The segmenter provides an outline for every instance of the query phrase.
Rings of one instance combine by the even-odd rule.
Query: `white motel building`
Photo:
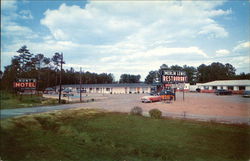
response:
[[[120,94],[139,93],[150,93],[152,85],[141,83],[121,83],[119,84],[82,84],[81,87],[82,90],[87,93],[97,93],[114,94]],[[62,88],[65,89],[67,88],[73,90],[71,91],[75,92],[80,90],[80,84],[72,84],[68,85],[62,85]],[[56,86],[57,90],[59,89],[59,86]]]
[[[153,86],[149,84],[141,83],[122,83],[118,84],[82,84],[82,91],[86,92],[87,93],[94,93],[113,94],[125,94],[150,93]],[[242,91],[249,90],[250,90],[250,80],[217,80],[219,81],[215,81],[204,83],[198,83],[195,85],[190,85],[189,83],[185,83],[184,89],[185,91],[186,92],[194,90],[198,88],[200,88],[202,93],[213,93],[215,90],[220,89],[230,90],[235,94],[240,94],[244,92]],[[78,84],[70,84],[68,85],[62,85],[63,90],[64,89],[70,89],[74,92],[76,92],[80,90],[80,85]],[[59,90],[59,86],[56,86],[56,89]],[[177,91],[179,91],[178,88],[177,86]]]

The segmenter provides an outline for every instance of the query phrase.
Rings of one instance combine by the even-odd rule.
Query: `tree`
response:
[[[145,83],[150,84],[151,84],[159,77],[158,74],[159,76],[158,72],[160,71],[150,71],[148,75],[147,75],[145,79]]]
[[[56,73],[55,85],[57,85],[58,80],[57,73],[58,73],[61,61],[63,61],[62,54],[61,54],[57,52],[55,53],[54,54],[54,55],[51,60],[52,60],[52,61],[54,65],[54,69]],[[62,64],[65,64],[65,62],[62,62]]]
[[[172,70],[177,71],[183,71],[183,68],[181,66],[177,65],[173,65],[169,68]]]
[[[234,79],[239,80],[247,79],[250,80],[250,73],[245,74],[244,72],[240,73],[239,75],[235,75],[234,78]]]
[[[33,54],[31,53],[30,52],[25,44],[24,46],[22,46],[18,51],[17,49],[17,53],[19,53],[19,56],[15,56],[15,59],[18,60],[18,61],[20,64],[22,71],[28,72],[29,71],[36,66],[35,65],[32,61],[31,62]]]
[[[139,75],[134,75],[126,74],[122,74],[120,77],[120,78],[119,82],[122,83],[139,83],[140,81],[141,76]]]
[[[234,79],[235,77],[235,69],[232,65],[228,63],[224,65],[224,64],[217,62],[213,62],[213,63],[207,66],[203,64],[198,67],[197,70],[197,76],[198,82],[202,83],[217,80],[221,80]]]
[[[195,67],[191,66],[184,65],[183,67],[183,71],[185,71],[188,78],[188,82],[191,84],[195,84],[197,81],[197,76],[196,78],[197,70]]]
[[[225,65],[226,70],[226,74],[228,78],[233,78],[235,75],[236,70],[231,64],[227,63]]]

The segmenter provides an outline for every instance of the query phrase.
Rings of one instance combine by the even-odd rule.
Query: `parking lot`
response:
[[[132,107],[137,106],[143,108],[144,114],[147,115],[147,112],[151,109],[156,108],[161,110],[165,116],[186,118],[190,118],[202,120],[223,121],[225,122],[246,123],[249,121],[250,111],[250,98],[244,98],[239,95],[221,96],[216,96],[215,94],[197,93],[185,93],[183,101],[183,93],[177,93],[177,100],[170,103],[161,102],[145,103],[140,102],[140,98],[147,94],[119,94],[113,95],[109,94],[103,95],[92,95],[92,97],[103,98],[91,103],[86,104],[82,104],[82,108],[99,108],[111,111],[124,112],[129,112]],[[91,98],[91,95],[87,96]]]
[[[150,109],[156,108],[162,111],[163,116],[178,118],[184,118],[207,121],[213,121],[231,123],[246,123],[250,124],[249,120],[250,112],[250,98],[244,98],[239,95],[221,96],[217,96],[212,93],[185,93],[183,101],[183,93],[177,93],[177,100],[169,103],[165,102],[142,103],[140,98],[149,94],[84,94],[83,97],[84,103],[80,103],[68,104],[52,106],[47,106],[28,108],[7,109],[1,110],[1,118],[4,118],[22,115],[42,112],[46,112],[56,110],[70,109],[87,108],[92,108],[103,109],[108,111],[117,112],[130,112],[131,108],[138,106],[143,109],[143,114],[147,116]],[[64,97],[64,99],[72,101],[80,99],[76,95],[72,97]],[[45,97],[58,98],[58,95],[44,95]]]

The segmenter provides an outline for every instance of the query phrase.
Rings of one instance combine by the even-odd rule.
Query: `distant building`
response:
[[[151,88],[152,86],[147,84],[141,83],[122,83],[120,84],[82,84],[81,87],[82,85],[81,91],[85,92],[86,93],[103,93],[116,94],[120,94],[139,93],[149,93],[151,92]],[[68,85],[62,85],[62,88],[65,89],[70,89],[74,92],[80,91],[80,84],[72,84]],[[57,91],[59,87],[60,86],[56,86]]]
[[[196,86],[201,89],[201,92],[213,92],[218,89],[221,89],[230,90],[234,93],[237,94],[243,93],[243,91],[248,90],[250,90],[250,80],[216,80],[218,81],[214,81],[205,83],[197,83]]]

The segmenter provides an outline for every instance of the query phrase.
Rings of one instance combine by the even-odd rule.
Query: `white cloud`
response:
[[[208,15],[213,16],[211,17],[215,16],[219,16],[232,14],[232,9],[226,10],[219,9],[217,10],[213,10],[209,12],[208,11]]]
[[[216,51],[216,56],[225,56],[229,54],[231,52],[225,49],[221,49]]]
[[[201,34],[210,35],[208,36],[212,38],[216,37],[214,38],[222,37],[226,37],[228,36],[228,32],[224,31],[226,30],[219,25],[217,24],[210,24],[206,26],[205,26],[200,29],[202,30],[197,33]]]
[[[20,14],[20,18],[25,19],[33,19],[33,17],[30,10],[22,10],[18,13]]]
[[[77,64],[86,64],[92,66],[92,71],[103,71],[115,73],[131,72],[136,73],[136,72],[143,73],[152,70],[153,66],[145,64],[156,62],[154,68],[158,68],[162,63],[177,64],[187,64],[191,59],[195,59],[192,63],[208,58],[207,53],[195,45],[187,45],[183,46],[178,44],[187,40],[194,39],[198,37],[204,38],[204,34],[208,38],[223,38],[228,36],[228,32],[213,18],[216,17],[230,15],[233,11],[218,9],[216,8],[224,3],[221,1],[206,2],[202,3],[198,1],[186,1],[182,2],[170,1],[145,2],[121,1],[117,2],[111,1],[90,1],[84,8],[77,6],[69,6],[62,4],[58,9],[52,10],[48,10],[44,13],[44,17],[40,22],[49,29],[55,41],[71,42],[80,45],[70,51],[76,55],[74,62]],[[141,71],[135,71],[136,68]]]
[[[222,40],[230,35],[223,26],[218,21],[217,17],[227,16],[232,14],[232,10],[223,10],[218,7],[225,2],[221,1],[157,1],[153,2],[149,1],[145,2],[137,1],[89,1],[86,6],[69,6],[62,4],[58,9],[48,10],[44,13],[44,18],[40,20],[41,24],[49,29],[51,35],[46,35],[40,36],[41,42],[33,42],[32,38],[16,41],[14,45],[8,45],[8,51],[16,50],[25,44],[35,53],[41,52],[50,57],[54,52],[63,52],[66,60],[65,68],[71,67],[78,68],[82,67],[86,70],[100,73],[103,72],[113,72],[118,80],[121,73],[141,74],[143,79],[147,75],[148,71],[158,69],[161,64],[166,63],[169,65],[185,65],[197,66],[203,63],[207,64],[212,62],[206,51],[194,42],[199,39],[206,41],[217,39]],[[25,33],[29,35],[35,34],[29,28],[12,23],[8,26],[5,26],[8,33],[12,32],[16,34]],[[229,51],[225,49],[216,50],[216,54],[223,55],[229,54]],[[32,14],[27,11],[22,13],[27,18],[32,18]]]
[[[228,10],[216,9],[214,8],[222,3],[214,2],[199,3],[191,2],[182,2],[182,4],[172,1],[143,2],[126,2],[90,1],[84,9],[78,6],[68,6],[64,4],[61,5],[58,10],[48,10],[44,13],[45,17],[41,21],[42,24],[49,28],[54,37],[58,40],[69,40],[91,44],[112,43],[129,39],[133,39],[140,41],[151,43],[154,41],[158,41],[163,40],[170,41],[174,38],[179,39],[185,36],[199,36],[199,34],[214,35],[211,37],[226,37],[228,34],[225,29],[212,19],[215,16],[229,15],[232,11]],[[182,29],[184,25],[186,29]]]
[[[8,11],[16,10],[17,9],[16,0],[1,0],[1,10]]]
[[[242,42],[233,48],[233,51],[236,52],[247,51],[245,50],[249,51],[250,49],[250,41],[246,41],[248,42]]]

